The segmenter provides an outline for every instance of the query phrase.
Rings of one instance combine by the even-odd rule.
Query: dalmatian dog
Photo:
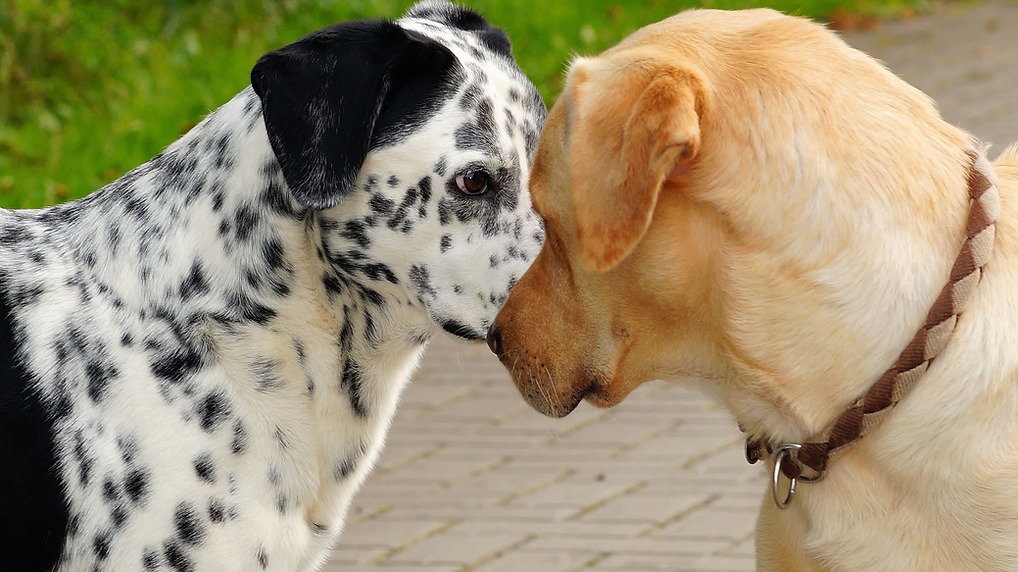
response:
[[[0,569],[13,571],[170,570],[318,570],[341,533],[348,505],[379,455],[398,399],[429,339],[443,329],[458,337],[480,341],[515,281],[538,252],[544,234],[525,187],[545,107],[537,91],[513,62],[508,37],[476,13],[438,0],[428,0],[395,21],[352,21],[321,30],[259,59],[246,89],[149,162],[82,200],[40,210],[0,211],[0,300]]]

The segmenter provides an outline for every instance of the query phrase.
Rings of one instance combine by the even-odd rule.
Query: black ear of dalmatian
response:
[[[448,81],[456,59],[447,48],[422,35],[404,30],[391,21],[348,21],[316,32],[298,41],[263,56],[252,69],[251,83],[262,104],[262,112],[270,143],[280,165],[285,179],[296,199],[309,208],[322,209],[334,206],[350,191],[366,156],[376,138],[379,117],[386,109],[387,103],[402,91],[412,92],[417,98],[434,99]]]
[[[475,33],[486,46],[493,51],[508,57],[512,57],[512,47],[508,35],[501,29],[490,24],[478,13],[470,9],[455,5],[445,0],[427,0],[412,7],[407,13],[406,17],[428,19],[466,31]]]

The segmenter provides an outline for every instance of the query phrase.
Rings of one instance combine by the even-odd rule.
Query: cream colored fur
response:
[[[780,440],[803,440],[820,432],[891,365],[917,330],[946,280],[963,238],[968,209],[966,149],[982,149],[970,135],[944,122],[929,98],[819,25],[766,10],[734,12],[690,11],[647,27],[597,57],[576,59],[544,130],[530,183],[535,206],[546,222],[548,239],[536,262],[518,283],[495,323],[501,334],[500,355],[525,398],[546,415],[565,416],[583,399],[602,407],[613,406],[644,381],[663,379],[699,388],[719,398],[749,432]],[[994,162],[1003,206],[996,245],[982,281],[947,347],[912,392],[877,429],[833,461],[825,481],[801,486],[791,509],[779,512],[765,493],[757,532],[758,570],[805,571],[1018,570],[1018,147],[1011,147]]]

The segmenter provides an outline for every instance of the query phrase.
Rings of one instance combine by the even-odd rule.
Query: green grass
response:
[[[261,54],[329,24],[353,18],[399,16],[413,1],[409,0],[171,0],[156,3],[131,0],[78,1],[63,0],[0,0],[0,206],[21,208],[41,206],[82,196],[148,159],[248,84],[249,69]],[[718,8],[736,8],[768,5],[789,13],[824,19],[840,12],[881,16],[917,6],[922,0],[654,0],[462,0],[511,34],[517,59],[550,104],[560,88],[562,69],[573,55],[597,53],[639,27],[694,5]]]

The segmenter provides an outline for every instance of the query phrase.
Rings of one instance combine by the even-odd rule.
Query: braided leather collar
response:
[[[1000,200],[992,166],[982,152],[967,151],[972,162],[968,174],[968,189],[970,197],[970,209],[966,229],[966,239],[951,270],[949,280],[932,306],[923,325],[895,362],[864,395],[860,397],[823,432],[808,442],[775,444],[765,439],[747,438],[746,450],[747,460],[753,464],[767,453],[775,450],[774,486],[777,487],[779,471],[790,479],[789,491],[783,502],[775,491],[775,502],[784,509],[794,495],[796,479],[806,482],[819,480],[825,473],[832,458],[863,437],[882,421],[886,416],[913,387],[935,357],[945,348],[958,320],[981,277],[993,246],[996,225],[1000,212]],[[803,476],[804,467],[816,472],[811,476]]]

